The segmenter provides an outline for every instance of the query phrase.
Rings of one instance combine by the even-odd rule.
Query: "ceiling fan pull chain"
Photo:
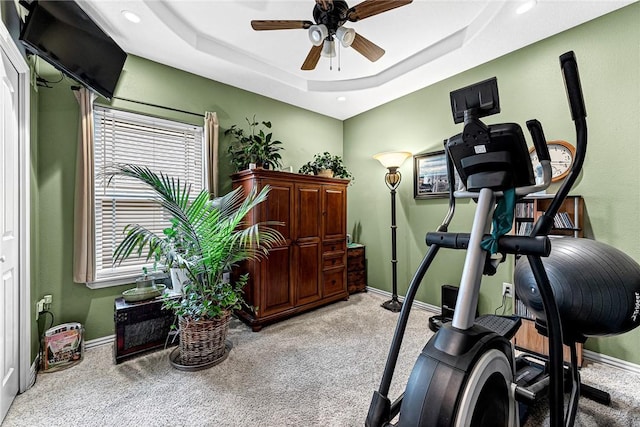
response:
[[[338,47],[338,54],[337,52],[338,58],[338,72],[342,71],[341,70],[341,43],[337,43]]]

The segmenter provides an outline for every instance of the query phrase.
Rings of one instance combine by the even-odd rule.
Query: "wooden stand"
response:
[[[365,292],[367,284],[367,277],[365,253],[365,246],[360,244],[351,244],[347,250],[347,288],[350,295],[357,292]]]

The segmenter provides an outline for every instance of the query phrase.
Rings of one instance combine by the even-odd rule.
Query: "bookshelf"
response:
[[[583,222],[584,202],[582,196],[567,196],[562,206],[554,219],[554,225],[550,235],[553,236],[560,236],[583,237]],[[519,235],[528,235],[531,231],[533,225],[546,210],[550,205],[554,195],[529,196],[516,202],[514,226],[514,232]]]
[[[554,225],[550,233],[551,238],[574,238],[583,237],[584,201],[580,195],[573,195],[566,198],[554,219]],[[522,325],[513,339],[515,347],[521,350],[528,351],[545,356],[548,355],[548,339],[538,333],[535,327],[535,317],[515,295],[514,300],[514,313],[522,318]],[[514,227],[514,233],[520,235],[529,235],[537,219],[549,208],[553,198],[553,194],[531,195],[517,201],[515,210]],[[582,366],[582,344],[577,344],[578,366]],[[564,361],[570,361],[570,354],[568,346],[564,346]],[[517,258],[515,262],[521,262]]]

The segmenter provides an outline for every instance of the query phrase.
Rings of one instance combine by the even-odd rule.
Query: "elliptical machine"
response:
[[[610,255],[598,265],[609,270],[617,270],[617,261],[625,257],[625,273],[610,283],[601,280],[586,284],[591,288],[613,286],[619,315],[612,327],[581,329],[582,319],[573,320],[576,307],[593,301],[577,301],[567,297],[558,304],[554,294],[567,294],[565,288],[578,285],[570,272],[552,284],[542,259],[552,254],[552,245],[548,235],[553,225],[553,219],[581,170],[587,147],[586,115],[576,60],[572,51],[559,57],[576,132],[576,156],[571,170],[547,211],[536,223],[530,236],[505,235],[512,221],[515,199],[548,187],[551,177],[550,159],[541,124],[536,120],[527,121],[527,125],[543,170],[543,184],[536,185],[526,142],[520,126],[513,123],[486,125],[479,119],[500,112],[496,78],[451,92],[452,112],[456,123],[464,122],[464,131],[445,141],[449,182],[454,182],[454,166],[465,186],[465,191],[450,191],[449,211],[437,231],[427,233],[426,242],[429,248],[411,281],[399,317],[379,389],[374,393],[366,421],[367,427],[398,426],[519,426],[518,402],[533,402],[542,389],[548,394],[551,427],[574,425],[580,389],[575,343],[591,335],[622,333],[640,325],[637,303],[640,299],[640,266],[624,254],[601,243],[585,257],[603,251]],[[403,394],[392,403],[388,394],[413,300],[426,272],[441,248],[467,250],[453,320],[445,323],[428,342],[416,361]],[[482,275],[493,275],[507,254],[526,257],[528,268],[516,274],[516,293],[538,314],[537,329],[549,337],[548,376],[534,384],[518,385],[514,378],[516,363],[511,339],[520,326],[520,318],[513,316],[475,316]],[[477,205],[470,233],[451,233],[448,228],[455,211],[455,198],[473,198]],[[566,414],[564,410],[565,381],[562,348],[563,342],[571,347],[570,380],[570,395]],[[582,245],[576,243],[568,252],[580,253]],[[591,292],[594,298],[602,297],[606,292]],[[609,322],[602,314],[598,321]],[[493,233],[489,233],[493,217]],[[494,259],[491,253],[501,254]]]

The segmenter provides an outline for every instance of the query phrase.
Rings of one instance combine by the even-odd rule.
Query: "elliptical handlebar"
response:
[[[534,145],[539,161],[550,161],[550,156],[541,124],[538,120],[534,119],[532,120],[528,120],[526,124],[532,136],[533,141]]]
[[[528,257],[539,290],[545,312],[549,343],[550,377],[549,397],[550,411],[550,425],[554,427],[561,426],[565,420],[567,425],[572,425],[577,399],[572,399],[569,409],[568,417],[564,418],[563,390],[563,341],[560,315],[547,274],[540,257]],[[587,148],[587,137],[586,114],[577,65],[574,52],[570,51],[560,56],[560,63],[567,93],[568,102],[576,131],[576,154],[574,162],[567,177],[551,202],[549,207],[534,225],[531,236],[547,236],[553,226],[554,218],[581,171]],[[573,390],[572,396],[576,396],[577,390]]]
[[[548,235],[553,225],[553,219],[558,211],[579,175],[582,169],[587,148],[587,136],[586,113],[577,64],[574,52],[570,51],[560,56],[560,63],[572,118],[576,131],[576,155],[570,171],[551,203],[544,215],[540,217],[533,230],[531,235]]]
[[[582,92],[578,69],[574,51],[570,51],[560,56],[560,61],[571,112],[573,120],[585,119],[587,115]]]

